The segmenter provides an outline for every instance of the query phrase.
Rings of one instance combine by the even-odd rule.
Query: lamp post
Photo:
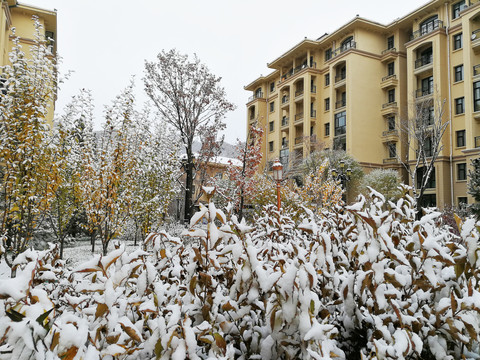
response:
[[[277,186],[277,206],[279,212],[280,210],[281,205],[280,190],[280,184],[283,179],[283,166],[277,158],[272,166],[273,173],[273,177],[276,182]]]
[[[340,164],[340,172],[338,172],[335,168],[331,170],[332,177],[337,181],[340,181],[342,190],[344,190],[344,195],[343,193],[342,198],[346,204],[346,192],[345,194],[347,182],[350,181],[352,172],[353,171],[349,168],[348,167],[345,172],[345,161],[341,159]]]

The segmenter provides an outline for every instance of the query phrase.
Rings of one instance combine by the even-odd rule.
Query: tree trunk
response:
[[[185,189],[186,187],[185,194],[185,200],[184,219],[184,223],[188,223],[192,215],[192,206],[193,206],[192,202],[193,192],[193,172],[194,168],[193,159],[191,152],[189,153],[187,148],[187,162],[185,166],[186,178]]]
[[[94,253],[95,249],[95,239],[96,235],[94,230],[92,233],[91,231],[91,240],[92,250],[92,254]]]
[[[241,222],[243,217],[244,198],[244,196],[243,189],[241,189],[240,194],[240,201],[238,215],[238,221]]]

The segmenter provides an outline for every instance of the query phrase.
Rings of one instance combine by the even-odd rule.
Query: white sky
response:
[[[237,110],[226,115],[226,141],[234,143],[236,138],[245,139],[246,104],[249,94],[242,87],[262,75],[270,74],[267,64],[305,38],[315,39],[327,32],[331,33],[357,15],[386,25],[428,2],[419,0],[275,0],[178,0],[174,1],[150,0],[24,0],[29,4],[58,11],[58,50],[63,59],[62,71],[73,70],[73,76],[62,86],[56,110],[61,111],[70,98],[82,88],[91,89],[95,98],[98,116],[97,125],[101,123],[101,111],[128,83],[131,76],[135,74],[139,101],[144,101],[142,80],[144,60],[153,60],[159,51],[173,48],[190,55],[196,53],[215,75],[222,77],[222,84],[230,101],[236,104]]]

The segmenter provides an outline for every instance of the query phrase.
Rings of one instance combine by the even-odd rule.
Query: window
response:
[[[395,130],[396,126],[395,121],[395,116],[391,116],[387,118],[388,122],[388,130],[390,131]]]
[[[421,207],[425,208],[426,207],[436,207],[436,194],[424,194],[420,200],[419,199]]]
[[[460,11],[462,11],[464,9],[465,5],[465,1],[463,0],[459,2],[458,2],[453,5],[452,6],[452,19],[455,19],[459,17]]]
[[[456,146],[459,147],[464,147],[466,146],[465,139],[465,130],[458,130],[460,131],[456,131]]]
[[[353,40],[353,36],[350,36],[341,43],[341,50],[342,52],[355,47],[355,44]]]
[[[269,103],[270,107],[270,112],[273,112],[274,110],[274,101],[273,101]]]
[[[423,146],[424,146],[424,150],[425,154],[426,157],[430,157],[433,156],[433,152],[432,141],[431,137],[426,137],[428,138],[425,138]]]
[[[427,110],[426,108],[426,119],[425,123],[427,126],[432,125],[433,125],[434,121],[435,121],[435,117],[434,106],[430,106]]]
[[[286,148],[287,146],[288,148],[288,142],[286,137],[282,137],[282,149]]]
[[[273,152],[274,150],[274,143],[275,142],[271,141],[269,143],[269,152]]]
[[[326,50],[325,51],[325,61],[327,61],[331,59],[332,57],[332,49],[330,48]]]
[[[387,64],[387,75],[389,76],[394,75],[395,71],[394,70],[394,62],[392,62]]]
[[[426,188],[435,188],[436,186],[436,180],[435,169],[434,167],[431,171],[430,176],[426,184]],[[421,188],[423,179],[424,167],[421,167],[417,169],[417,188]]]
[[[329,111],[330,109],[330,98],[327,98],[324,100],[325,104],[325,111]]]
[[[426,20],[420,24],[420,34],[423,35],[430,33],[438,27],[438,17],[439,16],[435,15]]]
[[[249,112],[250,114],[249,116],[250,120],[253,120],[255,117],[255,106],[253,106],[249,108]]]
[[[395,89],[392,89],[388,90],[388,103],[392,103],[395,102]]]
[[[325,79],[325,86],[328,86],[330,83],[330,74],[328,73],[329,74],[325,74],[324,81]]]
[[[341,135],[346,133],[346,112],[344,111],[341,112],[336,114],[335,115],[334,119],[335,123],[335,136]]]
[[[458,197],[458,207],[461,208],[465,208],[468,204],[468,202],[467,197]]]
[[[272,132],[274,131],[274,122],[272,121],[270,122],[269,123],[269,131]]]
[[[464,97],[460,97],[460,98],[455,99],[455,114],[463,114],[465,110],[464,103]]]
[[[329,136],[330,134],[330,123],[326,123],[325,125],[324,123],[325,135],[325,136]]]
[[[454,68],[454,76],[455,82],[462,81],[464,79],[463,68],[463,63],[462,65],[456,66]]]
[[[391,36],[387,38],[387,49],[390,50],[388,49],[393,49],[394,47],[394,36]]]
[[[262,90],[263,89],[259,88],[255,91],[255,98],[263,98],[263,95]]]
[[[275,84],[276,83],[272,82],[270,84],[270,92],[274,92],[275,88]]]
[[[473,94],[474,106],[474,110],[475,112],[480,111],[480,81],[478,81],[473,83]]]
[[[397,155],[396,148],[396,143],[388,143],[388,152],[389,158],[396,158],[396,153]]]
[[[461,49],[463,47],[462,40],[462,33],[457,34],[453,35],[453,44],[454,50]]]
[[[428,95],[433,93],[433,76],[429,76],[429,77],[422,79],[421,84],[421,95],[423,96]]]
[[[463,181],[467,179],[466,164],[467,163],[461,163],[457,164],[457,180],[459,181]]]

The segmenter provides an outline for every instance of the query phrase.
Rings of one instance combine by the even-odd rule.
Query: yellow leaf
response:
[[[226,342],[223,337],[223,336],[218,333],[214,333],[214,336],[216,344],[219,348],[223,350],[223,353],[227,352],[226,351]]]

